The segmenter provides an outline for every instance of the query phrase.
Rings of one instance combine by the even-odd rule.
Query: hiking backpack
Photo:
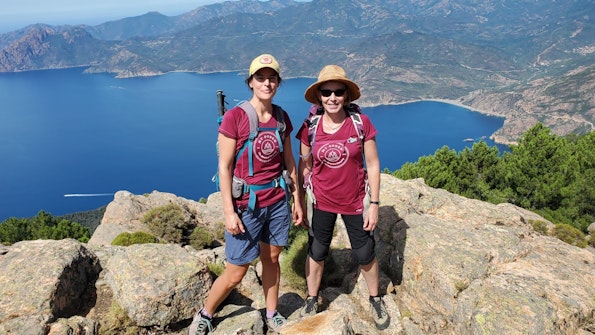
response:
[[[253,144],[260,131],[266,131],[275,130],[275,135],[279,145],[281,155],[283,155],[283,143],[285,139],[285,132],[286,128],[284,116],[284,112],[280,106],[273,104],[273,109],[275,113],[277,122],[277,128],[258,127],[258,117],[257,113],[251,104],[247,101],[243,101],[236,106],[241,108],[246,114],[249,120],[250,128],[250,132],[248,138],[235,156],[232,171],[235,171],[235,167],[236,163],[244,151],[247,150],[249,167],[248,176],[254,176],[253,165]],[[269,183],[256,185],[247,184],[244,180],[234,175],[232,181],[232,197],[238,199],[245,193],[249,193],[249,201],[248,205],[249,209],[254,210],[256,202],[256,195],[254,191],[277,187],[283,187],[287,193],[289,182],[289,177],[285,169],[284,163],[282,163],[283,167],[282,175]],[[218,170],[211,180],[215,183],[217,191],[220,191],[219,176]],[[223,119],[223,115],[220,104],[220,113],[217,121],[219,126]],[[218,142],[217,144],[217,153],[218,151]]]

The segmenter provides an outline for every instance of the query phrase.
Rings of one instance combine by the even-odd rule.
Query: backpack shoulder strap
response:
[[[286,129],[285,117],[285,113],[283,109],[279,106],[275,104],[273,104],[273,110],[275,111],[276,117],[278,123],[278,127],[279,132],[283,134],[284,137]]]
[[[361,142],[362,164],[365,170],[366,165],[364,151],[364,145],[365,135],[363,123],[361,116],[361,112],[360,107],[354,104],[350,104],[347,109],[351,120],[357,132],[359,138]]]
[[[253,106],[247,100],[243,100],[238,106],[245,112],[249,119],[250,127],[250,139],[254,139],[256,136],[258,132],[258,116]]]
[[[321,115],[314,115],[307,119],[308,127],[308,140],[310,144],[311,149],[312,148],[315,142],[315,136],[318,125],[321,118]]]
[[[258,116],[254,108],[249,102],[245,100],[238,105],[246,114],[249,119],[250,127],[250,132],[249,137],[241,148],[236,156],[236,162],[246,148],[248,153],[249,168],[248,175],[254,176],[253,165],[253,154],[252,156],[253,148],[253,142],[256,137],[258,133]]]
[[[365,135],[362,118],[361,117],[361,111],[360,107],[356,104],[352,103],[350,103],[346,108],[357,132],[359,137],[363,144]]]
[[[364,131],[363,122],[359,113],[353,111],[349,111],[350,119],[351,119],[358,134],[359,139],[363,142],[364,140]]]
[[[309,111],[309,116],[305,121],[308,126],[308,140],[312,149],[315,141],[315,136],[318,125],[322,115],[323,111],[322,107],[316,105],[312,105]]]

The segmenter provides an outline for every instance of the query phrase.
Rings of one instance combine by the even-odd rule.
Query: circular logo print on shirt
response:
[[[349,153],[346,149],[343,143],[324,143],[317,152],[317,158],[323,162],[325,166],[332,168],[339,168],[343,166],[347,161],[349,157]]]
[[[255,157],[261,162],[265,163],[269,162],[277,155],[278,151],[278,142],[276,137],[274,133],[270,132],[261,132],[255,140],[254,145],[253,152]]]

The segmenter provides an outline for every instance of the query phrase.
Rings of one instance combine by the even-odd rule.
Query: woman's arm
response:
[[[301,189],[299,186],[299,179],[297,173],[295,161],[293,154],[291,143],[291,139],[288,135],[284,141],[284,147],[283,151],[284,157],[285,167],[290,174],[290,176],[293,182],[293,186],[291,190],[293,198],[293,205],[292,214],[295,226],[300,225],[303,223],[304,214],[301,200]]]
[[[300,152],[297,175],[298,175],[298,185],[300,197],[300,201],[302,204],[303,211],[307,211],[307,205],[306,207],[305,197],[306,193],[304,187],[304,183],[306,179],[308,174],[312,171],[312,161],[311,148],[303,143],[300,143]],[[305,216],[303,222],[304,222],[303,227],[308,228],[309,222],[308,223]]]
[[[375,202],[379,201],[380,185],[380,166],[375,137],[364,141],[364,152],[368,177],[368,181],[370,189],[370,200]],[[365,219],[364,217],[364,229],[368,231],[374,230],[378,221],[378,217],[379,205],[370,203]]]
[[[232,198],[231,187],[232,187],[233,169],[233,165],[235,158],[235,154],[236,140],[219,133],[218,138],[219,160],[218,166],[219,168],[219,181],[222,199],[226,230],[232,234],[237,234],[245,232],[243,224],[235,210]]]

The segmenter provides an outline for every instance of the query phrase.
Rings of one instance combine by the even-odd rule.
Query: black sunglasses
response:
[[[320,91],[322,96],[325,97],[330,97],[333,92],[337,98],[343,96],[346,91],[346,89],[329,90],[330,89],[322,89],[318,91]]]

